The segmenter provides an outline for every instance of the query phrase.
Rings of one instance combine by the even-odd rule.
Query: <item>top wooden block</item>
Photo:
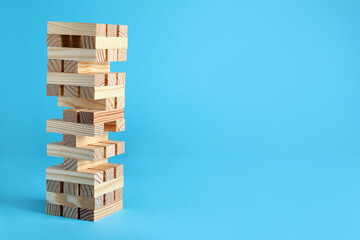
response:
[[[85,23],[63,22],[48,22],[48,34],[72,35],[92,36],[115,37],[127,37],[127,25],[98,24],[92,23]]]

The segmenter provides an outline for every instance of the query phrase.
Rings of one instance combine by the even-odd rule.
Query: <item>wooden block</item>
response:
[[[128,38],[110,37],[98,37],[92,36],[70,35],[48,34],[47,37],[47,47],[60,47],[71,48],[94,49],[128,49]],[[116,35],[116,29],[115,32]]]
[[[113,202],[100,208],[95,210],[83,209],[81,207],[80,212],[80,219],[90,221],[96,221],[113,213],[123,208],[123,202],[122,200],[118,200],[118,201]]]
[[[127,38],[128,36],[128,26],[126,25],[118,25],[118,29],[119,33],[118,32],[118,37],[122,37]]]
[[[47,64],[47,68],[48,72],[61,72],[63,71],[63,67],[62,60],[52,59],[48,59]]]
[[[64,85],[64,92],[63,96],[66,97],[70,97],[75,98],[80,96],[80,87],[76,86]]]
[[[119,36],[117,34],[118,25],[107,24],[107,37],[115,37]]]
[[[127,50],[123,49],[117,49],[117,61],[127,61]]]
[[[105,164],[103,164],[109,167],[113,167],[114,169],[114,178],[117,178],[125,176],[123,174],[123,164],[107,163]]]
[[[110,72],[110,63],[108,62],[86,62],[81,61],[77,62],[77,73],[106,73]]]
[[[118,59],[117,60],[118,54],[116,53],[118,53],[117,49],[108,49],[107,52],[107,57],[108,61],[112,62],[113,61],[117,61]]]
[[[105,182],[108,181],[113,180],[115,176],[115,171],[114,167],[110,166],[109,166],[106,164],[102,164],[100,165],[94,166],[89,169],[94,169],[103,171],[104,176],[104,180]]]
[[[112,156],[115,156],[115,149],[116,145],[115,144],[107,143],[103,143],[100,142],[96,143],[88,144],[91,146],[100,147],[104,147],[105,149],[105,156],[103,157],[108,158]]]
[[[78,194],[79,196],[79,184],[76,183],[64,182],[64,189],[63,193],[77,196]]]
[[[104,197],[105,197],[105,205],[107,205],[115,201],[114,191],[108,193],[106,193]]]
[[[46,203],[53,204],[61,205],[63,206],[84,208],[91,209],[96,209],[104,205],[102,203],[94,198],[90,198],[79,196],[69,195],[71,194],[58,193],[46,192]]]
[[[63,120],[67,122],[79,123],[79,112],[85,109],[78,108],[80,109],[75,108],[71,108],[69,109],[64,109],[63,112]]]
[[[46,180],[46,191],[50,192],[54,192],[61,193],[63,192],[63,183],[59,181],[50,180]]]
[[[115,121],[114,121],[106,123],[105,122],[104,129],[105,131],[116,132],[125,131],[125,119],[120,119]]]
[[[126,81],[126,73],[122,72],[118,72],[120,73],[117,73],[117,85],[125,85]]]
[[[63,134],[63,145],[67,146],[78,147],[79,147],[91,144],[91,143],[95,143],[103,141],[108,140],[108,133],[106,132],[104,132],[104,134],[100,136],[94,137],[83,136],[79,136],[73,135]]]
[[[96,100],[86,99],[76,98],[78,99],[63,97],[59,97],[58,100],[58,106],[64,107],[81,108],[86,108],[96,110],[110,110],[115,109],[115,98],[108,98]]]
[[[88,87],[81,87],[80,92],[80,96],[81,98],[94,99],[101,99],[115,97],[124,96],[125,94],[125,85],[115,85],[115,86],[95,87],[94,88]]]
[[[46,203],[46,214],[51,215],[58,216],[62,216],[62,206],[54,204],[48,203]]]
[[[104,134],[104,124],[85,124],[70,122],[65,121],[61,119],[52,119],[46,121],[46,131],[49,132],[67,134],[73,134],[79,136],[88,136],[92,137],[103,136]],[[66,142],[65,145],[69,145]]]
[[[112,86],[117,85],[117,77],[118,73],[109,73],[107,74],[106,75],[105,86]]]
[[[75,207],[63,206],[63,217],[75,219],[78,219],[79,217],[78,212],[79,214],[78,208]]]
[[[107,74],[103,73],[93,74],[84,74],[70,73],[48,72],[47,75],[47,83],[50,84],[54,84],[65,85],[65,96],[66,94],[66,89],[67,85],[71,85],[77,88],[77,86],[96,87],[105,86],[105,79],[109,78],[108,77]],[[78,92],[72,97],[78,97]]]
[[[68,170],[75,171],[79,171],[93,167],[94,167],[101,164],[106,164],[108,161],[108,159],[105,159],[93,162],[91,161],[81,160],[68,158],[64,158],[63,169]]]
[[[95,36],[106,36],[106,24],[86,23],[61,22],[48,22],[48,29],[47,33],[50,34],[72,35],[76,35]]]
[[[74,183],[92,185],[98,185],[104,182],[103,172],[101,171],[74,171],[64,170],[61,165],[57,165],[46,168],[46,179],[49,180],[61,181]]]
[[[55,143],[51,143],[47,144],[47,155],[67,158],[80,159],[84,160],[93,161],[101,160],[106,157],[105,156],[105,148],[103,147],[93,146],[87,145],[79,147],[74,147],[64,146],[62,142],[53,142]]]
[[[124,178],[122,175],[121,177],[95,185],[87,184],[80,184],[80,196],[96,198],[105,194],[113,191],[120,188],[123,188],[124,184]]]
[[[118,188],[120,189],[116,189],[114,192],[114,197],[115,201],[122,200],[123,200],[123,188]]]
[[[49,96],[63,96],[64,94],[64,87],[63,85],[47,84],[46,87],[46,95]]]
[[[75,48],[53,47],[48,47],[48,59],[53,59],[72,60],[90,62],[109,62],[107,58],[107,50],[105,49],[91,49]],[[122,54],[126,54],[127,51],[124,49],[118,49],[118,53],[120,50]]]
[[[124,109],[115,109],[113,110],[104,111],[96,110],[81,110],[79,113],[79,123],[90,124],[96,124],[110,122],[115,121],[119,119],[124,118]]]
[[[114,108],[118,109],[122,109],[125,108],[125,96],[119,96],[121,97],[116,97],[115,100],[115,105],[116,107]]]
[[[125,152],[125,142],[123,141],[107,140],[105,141],[100,141],[103,143],[111,143],[116,145],[115,148],[115,155],[117,155],[121,154]]]

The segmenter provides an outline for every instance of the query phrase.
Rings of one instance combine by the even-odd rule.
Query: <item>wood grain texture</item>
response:
[[[123,37],[127,38],[128,36],[128,26],[126,25],[118,25],[118,37]]]
[[[116,190],[116,189],[123,188],[124,184],[124,178],[122,175],[121,177],[95,185],[91,184],[80,184],[80,196],[86,197],[90,197],[95,198]]]
[[[114,190],[114,197],[115,201],[119,200],[123,200],[123,188],[119,188],[119,189]]]
[[[116,192],[112,191],[108,193],[107,192],[104,196],[105,200],[104,203],[105,201],[105,205],[109,204],[115,201],[115,197],[114,193]]]
[[[103,143],[108,143],[115,144],[115,155],[119,155],[125,152],[125,142],[123,141],[107,140],[105,141],[100,141]]]
[[[72,73],[52,72],[48,72],[47,75],[47,84],[70,85],[78,87],[76,86],[96,87],[105,86],[105,80],[108,76],[106,75],[112,75],[116,73],[111,73],[107,74],[103,73],[93,74],[82,74]],[[76,96],[78,95],[77,93]]]
[[[89,169],[94,169],[103,171],[104,176],[104,180],[105,182],[108,181],[113,180],[115,176],[115,171],[114,167],[110,166],[109,166],[106,164],[102,164],[100,165],[94,166]]]
[[[95,137],[81,136],[71,135],[67,134],[63,134],[63,145],[68,146],[75,147],[79,147],[91,144],[91,143],[95,143],[103,141],[108,140],[108,132],[104,132],[104,134],[100,136]]]
[[[59,97],[58,100],[58,106],[65,107],[80,108],[84,108],[96,110],[111,110],[116,108],[115,103],[115,98],[108,98],[96,100],[86,99],[76,98],[78,99],[63,97]]]
[[[128,38],[110,37],[98,37],[92,36],[70,35],[47,34],[47,47],[59,47],[72,48],[95,49],[128,49]],[[116,29],[115,32],[116,35]]]
[[[114,156],[115,156],[115,149],[116,145],[115,144],[107,143],[97,142],[99,143],[95,143],[89,144],[89,146],[102,147],[104,147],[105,151],[104,149],[105,156],[103,157],[108,158]]]
[[[51,143],[47,144],[47,155],[50,156],[54,156],[67,158],[80,159],[84,160],[93,161],[101,160],[106,157],[105,156],[105,148],[103,147],[93,146],[87,145],[79,147],[76,147],[64,146],[62,142],[53,142],[55,143]]]
[[[96,221],[113,213],[123,208],[123,201],[121,200],[117,200],[119,201],[115,201],[110,204],[104,206],[98,209],[94,210],[84,209],[80,209],[80,219],[88,221]]]
[[[61,165],[57,165],[46,168],[46,179],[49,180],[68,182],[80,184],[93,185],[97,185],[103,183],[103,171],[90,171],[92,172],[86,171],[88,172],[80,171],[74,171],[64,170]]]
[[[101,62],[122,61],[127,61],[127,49],[91,49],[75,48],[53,47],[48,47],[47,55],[49,60],[50,59],[73,60],[79,61],[94,62]]]
[[[63,70],[63,62],[62,60],[52,59],[48,59],[47,64],[47,71],[50,72],[62,72]]]
[[[56,204],[46,203],[46,214],[51,215],[58,216],[62,216],[62,206]]]
[[[104,128],[105,131],[116,132],[125,131],[125,119],[121,119],[114,121],[105,123]]]
[[[70,194],[60,193],[46,192],[46,203],[61,205],[63,206],[76,207],[91,209],[96,209],[103,206],[103,202],[99,201],[98,202],[96,198],[90,198],[79,196],[75,196]],[[100,199],[102,198],[101,196]]]
[[[46,190],[50,192],[54,192],[61,193],[63,192],[63,183],[59,181],[50,180],[46,180]]]
[[[77,207],[75,207],[63,206],[63,217],[75,219],[78,219],[79,217],[79,213],[78,215],[79,211]]]
[[[111,167],[115,168],[114,169],[114,178],[117,178],[125,176],[122,174],[124,173],[123,170],[123,164],[107,163],[106,162],[106,166]]]
[[[79,196],[79,184],[75,183],[67,182],[62,183],[64,184],[64,189],[63,193],[77,196],[78,194]],[[50,192],[52,192],[51,190]]]
[[[83,110],[79,111],[79,123],[90,124],[97,124],[111,122],[124,118],[124,109],[115,109],[113,110],[104,111],[98,110]]]
[[[69,109],[64,109],[63,112],[63,120],[67,122],[79,123],[79,112],[86,109],[76,108],[71,108]]]
[[[104,131],[104,124],[100,123],[101,124],[85,124],[69,122],[65,121],[61,119],[52,119],[46,121],[46,131],[49,132],[67,134],[71,134],[79,136],[88,136],[92,137],[103,136],[105,132]],[[68,146],[70,145],[68,144],[63,144]]]
[[[63,22],[55,22],[49,21],[47,25],[47,33],[50,34],[74,35],[96,36],[106,36],[106,24],[86,23]]]
[[[47,84],[46,87],[46,95],[49,96],[63,96],[64,94],[64,86],[60,85],[52,84]]]
[[[64,86],[64,91],[63,96],[65,97],[69,97],[73,98],[80,97],[80,87],[76,86],[64,85],[63,88]]]
[[[115,107],[116,109],[120,109],[125,108],[125,94],[124,96],[116,97],[115,100]]]
[[[81,171],[85,169],[91,168],[97,166],[101,164],[106,164],[108,161],[108,159],[105,159],[93,162],[92,161],[80,160],[78,159],[64,158],[63,169],[67,170],[76,171]]]

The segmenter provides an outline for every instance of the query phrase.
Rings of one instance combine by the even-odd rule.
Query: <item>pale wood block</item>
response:
[[[78,62],[77,63],[77,73],[106,73],[110,72],[110,62],[86,62],[80,61]]]
[[[91,209],[96,209],[102,206],[104,205],[99,201],[95,201],[97,200],[94,198],[89,198],[80,196],[76,196],[68,194],[62,193],[58,193],[46,192],[46,203],[52,204],[56,204],[64,206],[72,207],[76,208],[77,207]]]
[[[50,72],[61,72],[63,71],[63,67],[62,60],[52,59],[48,59],[47,62],[47,71]]]
[[[114,167],[110,166],[109,166],[106,164],[102,164],[100,165],[94,166],[89,169],[94,169],[103,171],[104,177],[105,177],[104,179],[105,183],[107,181],[113,180],[115,176],[115,171]]]
[[[67,158],[80,159],[84,160],[93,161],[101,160],[106,157],[104,157],[105,153],[104,154],[105,149],[104,147],[100,147],[87,145],[79,147],[74,147],[64,146],[62,142],[53,142],[55,143],[51,143],[47,144],[47,155],[50,156],[54,156]]]
[[[94,87],[80,87],[80,98],[91,99],[95,100],[108,98],[125,96],[125,85],[116,85],[114,86]]]
[[[118,200],[118,201],[113,202],[98,209],[93,210],[85,209],[80,208],[80,219],[88,221],[96,221],[113,213],[123,208],[123,202],[122,200]]]
[[[121,119],[114,121],[105,123],[104,128],[105,131],[116,132],[125,131],[125,119]]]
[[[64,182],[64,189],[63,193],[77,196],[78,194],[79,196],[79,184],[75,183],[68,182]]]
[[[58,100],[58,106],[64,107],[83,108],[91,109],[96,110],[111,110],[116,108],[115,105],[115,98],[108,98],[96,100],[89,99],[85,99],[77,98],[78,99],[63,97],[59,97]]]
[[[47,84],[46,87],[46,95],[49,96],[63,96],[64,94],[64,86],[62,85],[51,84]]]
[[[117,85],[125,85],[126,81],[126,73],[122,72],[118,72],[120,73],[117,73]]]
[[[106,164],[102,164],[107,166],[109,167],[113,167],[114,169],[114,178],[117,178],[125,176],[122,174],[124,174],[123,169],[123,164],[107,163]]]
[[[108,79],[108,74],[102,73],[84,74],[72,73],[52,72],[48,72],[47,75],[47,82],[48,84],[52,84],[65,85],[65,96],[66,94],[66,87],[76,87],[75,92],[76,90],[76,95],[71,95],[74,97],[78,97],[79,93],[78,92],[78,86],[93,87],[98,87],[105,86],[105,80]],[[117,73],[115,73],[110,73],[110,75],[113,75]],[[68,85],[73,85],[71,86],[66,86]]]
[[[105,176],[103,171],[95,169],[85,168],[87,169],[84,169],[78,172],[84,173],[88,173],[93,174],[96,176],[95,181],[99,184],[103,183],[104,181],[105,183]]]
[[[50,180],[46,180],[46,191],[50,192],[54,192],[61,193],[63,192],[63,183],[59,181]]]
[[[58,216],[62,216],[62,206],[56,204],[46,203],[46,214],[51,215]]]
[[[79,121],[79,112],[85,109],[69,108],[71,109],[64,109],[63,112],[63,120],[67,122],[69,122],[78,123]]]
[[[107,74],[106,75],[106,82],[105,86],[112,86],[117,85],[117,75],[119,74],[115,73],[109,73]]]
[[[103,183],[103,179],[104,179],[102,171],[82,171],[84,170],[78,171],[74,171],[64,170],[61,165],[57,165],[46,168],[46,179],[48,180],[61,181],[74,183],[81,184],[91,185],[95,185],[95,186],[100,184]]]
[[[75,207],[63,206],[63,217],[75,219],[78,219],[79,217],[78,212],[79,214],[78,208]]]
[[[109,62],[107,59],[107,50],[105,49],[92,49],[76,48],[54,47],[48,47],[47,55],[49,60],[50,59],[72,60],[90,62]],[[123,54],[127,51],[123,49],[118,49],[118,51],[122,51],[124,53]]]
[[[124,50],[128,49],[128,38],[110,37],[96,37],[95,42],[95,48],[98,49],[109,49],[107,50],[114,49],[120,49]],[[114,53],[116,52],[115,50]]]
[[[123,200],[123,188],[118,188],[120,189],[116,189],[114,192],[114,197],[115,201],[122,200]]]
[[[95,38],[97,37],[90,36],[70,35],[51,34],[47,34],[47,46],[50,47],[59,47],[76,48],[80,48],[95,49]]]
[[[107,205],[115,201],[114,191],[110,192],[105,194],[105,205]]]
[[[129,37],[128,36],[128,26],[126,25],[118,25],[118,32],[119,30],[118,35],[118,37],[125,38]]]
[[[121,97],[116,97],[115,100],[115,105],[116,107],[114,108],[118,109],[122,109],[125,108],[125,96],[119,96]]]
[[[46,131],[49,132],[67,134],[73,134],[79,136],[88,136],[92,137],[103,136],[105,132],[104,131],[104,124],[84,124],[65,121],[61,119],[52,119],[46,121]],[[64,145],[68,145],[66,142]]]
[[[127,50],[123,49],[117,49],[117,61],[127,61]]]
[[[48,25],[48,29],[47,33],[50,34],[72,35],[76,35],[95,36],[106,36],[106,24],[86,23],[63,22],[50,22],[49,20]]]
[[[90,124],[96,124],[110,122],[115,121],[119,119],[124,118],[124,109],[115,109],[113,110],[104,111],[98,110],[81,110],[79,113],[79,123]]]
[[[88,144],[91,146],[100,147],[104,147],[105,149],[105,158],[109,158],[110,157],[115,156],[115,149],[116,145],[115,144],[107,143],[103,143],[100,142],[96,143]]]
[[[64,85],[64,92],[63,96],[66,97],[68,97],[75,98],[80,96],[80,87],[76,86],[66,85]]]
[[[104,134],[100,136],[95,137],[81,136],[71,135],[67,134],[63,134],[63,145],[67,146],[78,147],[79,147],[91,144],[91,143],[95,143],[103,141],[108,140],[108,133],[106,132],[104,132]]]
[[[115,144],[116,148],[115,146],[115,155],[119,155],[125,152],[125,142],[123,141],[107,140],[105,141],[100,141],[103,143],[110,143]]]
[[[87,184],[80,184],[80,196],[96,198],[97,197],[102,196],[105,194],[113,191],[120,188],[123,188],[124,184],[124,178],[122,175],[121,177],[95,185]]]
[[[107,37],[117,37],[117,35],[118,29],[117,31],[118,25],[108,24],[107,25]]]
[[[113,61],[117,61],[118,59],[118,50],[116,49],[108,49],[107,52],[108,55],[107,56],[108,61],[112,62]]]
[[[82,170],[97,166],[98,165],[104,164],[108,162],[108,160],[106,159],[101,160],[93,162],[93,161],[80,160],[78,159],[64,158],[63,169],[67,170],[76,171],[82,171]]]

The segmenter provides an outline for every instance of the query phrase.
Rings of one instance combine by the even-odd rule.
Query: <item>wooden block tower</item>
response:
[[[64,158],[64,163],[46,168],[46,214],[91,221],[95,221],[123,208],[123,200],[122,196],[124,181],[122,164],[109,163],[107,158],[124,153],[125,147],[124,142],[108,140],[108,132],[117,132],[125,130],[124,108],[125,104],[125,73],[119,72],[110,72],[110,61],[126,61],[128,44],[127,31],[127,26],[121,25],[78,23],[58,22],[48,22],[47,37],[48,56],[47,69],[47,81],[46,92],[47,96],[58,96],[58,106],[70,108],[63,109],[63,119],[53,119],[46,122],[46,132],[60,133],[64,137],[61,142],[48,143],[47,148],[47,155]]]

